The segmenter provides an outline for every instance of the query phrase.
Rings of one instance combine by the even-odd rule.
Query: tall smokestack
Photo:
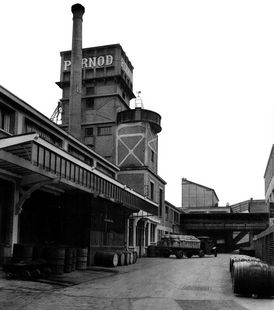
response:
[[[69,133],[81,141],[81,100],[82,96],[81,92],[82,86],[82,21],[83,21],[82,17],[86,9],[80,4],[74,4],[71,9],[73,16],[73,27],[72,40],[71,63],[70,91],[69,98]]]

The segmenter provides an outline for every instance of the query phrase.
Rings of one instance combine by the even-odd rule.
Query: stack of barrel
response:
[[[95,253],[95,264],[99,266],[111,267],[122,266],[126,265],[135,264],[137,260],[137,252],[135,251],[122,251],[118,250],[120,251],[99,251]]]
[[[229,268],[231,273],[232,285],[233,293],[236,294],[248,296],[256,295],[259,296],[270,296],[274,295],[274,267],[262,262],[257,258],[245,255],[235,255],[230,257]]]
[[[50,273],[57,274],[69,273],[75,270],[86,270],[87,268],[88,248],[75,248],[70,246],[62,245],[40,245],[24,244],[18,243],[20,244],[14,244],[13,253],[13,262],[17,263],[19,262],[30,263],[35,264],[42,261],[46,261]]]

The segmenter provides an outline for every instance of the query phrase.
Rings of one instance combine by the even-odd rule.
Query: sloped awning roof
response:
[[[0,170],[6,171],[10,174],[21,179],[21,185],[27,185],[34,184],[38,181],[46,186],[50,185],[60,191],[65,191],[68,189],[77,189],[94,195],[122,205],[136,212],[142,210],[154,215],[158,213],[158,205],[112,178],[108,176],[68,153],[62,149],[44,140],[35,133],[31,134],[19,135],[6,138],[0,139]]]

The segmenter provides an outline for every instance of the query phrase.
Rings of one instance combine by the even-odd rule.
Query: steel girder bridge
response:
[[[180,223],[182,232],[185,233],[197,236],[207,235],[213,237],[216,241],[221,251],[228,252],[243,247],[249,246],[252,244],[253,236],[265,230],[269,225],[269,213],[223,213],[221,214],[205,213],[203,214],[182,214]]]

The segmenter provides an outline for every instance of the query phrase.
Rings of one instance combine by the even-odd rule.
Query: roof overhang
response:
[[[73,156],[62,149],[44,140],[36,133],[20,135],[0,139],[0,170],[16,176],[21,179],[21,186],[31,186],[39,182],[45,182],[45,186],[50,188],[51,186],[59,192],[63,192],[67,190],[76,189],[108,200],[130,209],[134,212],[141,210],[148,212],[150,214],[157,215],[158,211],[158,205],[112,178],[104,174],[93,167]]]

